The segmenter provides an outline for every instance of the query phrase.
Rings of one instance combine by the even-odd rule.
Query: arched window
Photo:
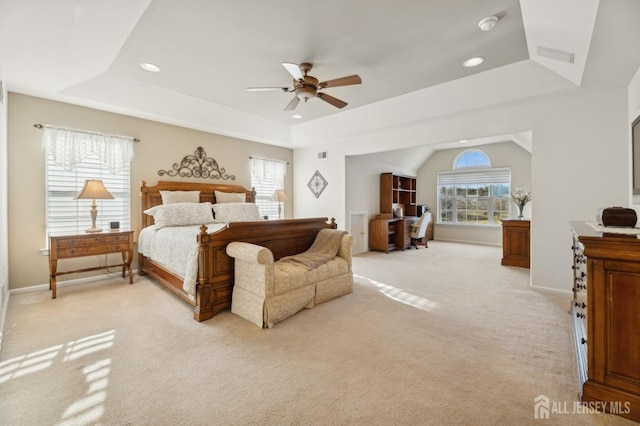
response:
[[[470,149],[464,151],[457,156],[454,162],[453,169],[456,170],[463,168],[472,167],[491,167],[491,163],[489,158],[483,151],[476,149]]]
[[[443,223],[473,225],[499,225],[501,219],[509,219],[511,170],[509,167],[492,168],[490,158],[480,149],[470,149],[464,151],[457,156],[453,163],[452,171],[438,172],[438,208],[437,217],[438,223]]]

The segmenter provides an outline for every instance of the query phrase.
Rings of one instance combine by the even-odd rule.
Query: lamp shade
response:
[[[272,196],[272,200],[274,201],[283,202],[291,201],[290,200],[284,190],[276,190]]]
[[[80,192],[74,199],[114,199],[113,195],[107,190],[101,180],[85,180],[85,184]]]

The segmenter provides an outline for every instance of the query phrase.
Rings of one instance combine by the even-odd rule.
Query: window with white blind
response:
[[[114,199],[96,200],[98,214],[96,222],[96,226],[103,229],[109,229],[109,222],[114,221],[120,222],[120,229],[130,229],[130,171],[129,162],[125,163],[122,169],[114,173],[109,172],[106,165],[101,162],[96,156],[88,156],[80,163],[76,164],[73,170],[69,171],[64,170],[63,166],[55,163],[51,155],[47,155],[46,172],[46,199],[47,233],[82,233],[91,226],[91,219],[90,215],[92,200],[75,200],[87,179],[98,179],[102,180],[107,190],[113,195]]]
[[[59,233],[81,233],[92,227],[91,208],[93,200],[87,199],[75,199],[83,187],[86,179],[97,179],[102,181],[106,189],[113,195],[114,199],[96,200],[97,210],[96,227],[109,230],[109,222],[115,221],[120,222],[120,229],[130,230],[130,162],[133,157],[133,143],[135,138],[45,125],[38,125],[43,131],[42,143],[46,156],[46,234]]]
[[[511,174],[511,169],[507,167],[499,168],[491,168],[490,165],[478,168],[478,164],[489,164],[488,159],[484,160],[477,150],[469,150],[470,157],[466,160],[463,152],[457,159],[454,164],[455,171],[437,172],[438,206],[437,219],[438,223],[460,224],[467,225],[499,225],[501,219],[509,219]]]
[[[287,165],[286,161],[255,158],[251,158],[251,187],[255,189],[256,193],[256,200],[261,216],[268,216],[269,220],[278,219],[278,211],[279,203],[273,199],[274,193],[278,190],[284,189],[284,184]],[[284,218],[284,202],[280,206],[282,210],[281,217]]]

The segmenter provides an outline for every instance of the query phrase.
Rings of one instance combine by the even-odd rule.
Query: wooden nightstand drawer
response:
[[[109,244],[91,245],[65,248],[59,247],[57,251],[57,256],[59,259],[66,258],[70,258],[83,256],[98,255],[119,252],[128,250],[128,243],[113,243]]]
[[[57,245],[59,248],[101,244],[123,242],[127,243],[130,237],[126,234],[101,234],[99,235],[91,235],[75,237],[57,237]]]

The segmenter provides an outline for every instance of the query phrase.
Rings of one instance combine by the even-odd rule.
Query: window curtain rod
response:
[[[275,161],[285,163],[288,165],[291,164],[287,161],[279,160],[267,159],[259,157],[248,156],[249,159],[254,159],[268,161]]]
[[[110,134],[92,131],[81,130],[55,126],[50,125],[34,124],[33,126],[39,129],[48,128],[52,129],[72,131],[86,134],[102,136],[108,136],[132,140],[134,142],[140,142],[140,139],[134,137],[128,136]]]

